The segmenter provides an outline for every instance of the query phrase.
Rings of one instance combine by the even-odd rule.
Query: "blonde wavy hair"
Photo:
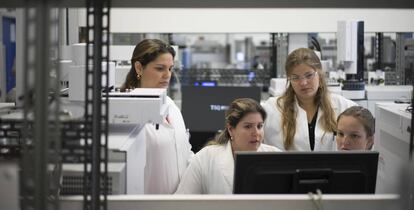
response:
[[[306,48],[299,48],[290,53],[287,58],[285,66],[286,74],[288,78],[292,73],[293,69],[300,64],[304,64],[314,69],[319,77],[319,87],[314,99],[314,103],[321,108],[322,112],[321,119],[321,126],[325,132],[334,132],[336,129],[336,123],[335,116],[330,99],[329,92],[327,88],[324,74],[322,70],[322,66],[319,58],[313,50]],[[294,138],[296,131],[296,123],[297,111],[294,104],[296,99],[294,90],[290,83],[288,83],[288,87],[282,96],[277,99],[276,105],[282,114],[282,127],[284,138],[284,148],[287,150],[292,149]]]

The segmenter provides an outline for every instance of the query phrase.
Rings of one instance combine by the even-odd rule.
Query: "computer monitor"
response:
[[[182,92],[182,112],[185,123],[191,132],[216,132],[224,128],[225,112],[232,101],[238,98],[251,98],[259,102],[261,98],[261,87],[222,87],[186,86],[182,86],[181,90]]]
[[[319,189],[325,194],[362,194],[375,193],[378,157],[379,153],[372,151],[350,152],[242,152],[236,154],[235,162],[234,191],[235,194],[299,194],[311,192],[315,192]]]

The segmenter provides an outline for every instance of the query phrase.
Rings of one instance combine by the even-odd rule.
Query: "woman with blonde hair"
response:
[[[286,61],[285,68],[288,82],[286,91],[279,97],[272,97],[267,100],[263,106],[268,114],[268,118],[265,123],[264,130],[264,143],[275,146],[283,150],[316,151],[326,150],[330,151],[335,149],[334,133],[336,130],[336,116],[347,108],[357,104],[337,94],[333,94],[328,91],[322,66],[319,58],[313,50],[305,48],[299,48],[290,53]]]

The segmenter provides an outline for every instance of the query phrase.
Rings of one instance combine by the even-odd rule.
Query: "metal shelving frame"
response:
[[[107,209],[106,201],[108,192],[107,179],[108,143],[108,91],[102,92],[102,85],[101,80],[103,80],[107,86],[109,82],[109,25],[109,10],[110,12],[109,0],[87,0],[87,36],[86,59],[86,76],[85,82],[86,86],[85,101],[85,149],[84,180],[84,189],[84,209]],[[105,62],[106,68],[102,68],[102,61]],[[106,86],[105,90],[109,89]]]
[[[60,153],[60,136],[59,129],[60,123],[58,117],[59,107],[58,84],[49,84],[50,80],[49,76],[51,72],[59,72],[59,67],[52,58],[52,49],[58,49],[58,36],[53,36],[53,32],[58,31],[58,16],[52,13],[52,5],[47,1],[42,1],[34,5],[30,5],[25,8],[25,19],[24,34],[26,34],[24,42],[24,64],[25,74],[23,87],[24,91],[23,96],[23,121],[21,145],[20,177],[20,183],[21,205],[22,209],[59,209],[58,191],[59,189]],[[50,103],[51,99],[57,100],[52,107]],[[51,94],[49,90],[53,90]]]
[[[108,189],[106,181],[108,176],[107,172],[108,100],[108,93],[101,93],[102,87],[101,79],[108,84],[109,54],[109,15],[110,1],[90,0],[86,2],[88,16],[87,21],[88,34],[86,60],[86,71],[85,116],[84,120],[62,120],[59,115],[60,105],[59,82],[51,83],[49,76],[53,71],[59,78],[59,38],[58,34],[61,29],[59,25],[59,16],[55,12],[64,6],[60,1],[44,0],[45,1],[28,0],[19,5],[24,7],[24,45],[23,110],[23,120],[14,120],[0,119],[0,137],[7,142],[0,144],[0,158],[19,158],[20,172],[20,203],[21,209],[59,209],[59,190],[61,178],[61,163],[67,161],[84,163],[84,209],[107,209],[106,201]],[[102,68],[102,61],[106,62],[106,67]]]
[[[321,0],[311,1],[296,0],[288,1],[242,1],[232,0],[226,1],[218,0],[200,1],[190,0],[186,1],[176,0],[167,1],[159,0],[149,1],[117,0],[111,3],[107,0],[102,2],[98,0],[62,0],[58,1],[48,0],[0,0],[2,7],[32,7],[31,11],[27,10],[26,28],[25,73],[25,84],[29,84],[28,78],[35,78],[35,83],[25,88],[24,101],[24,117],[21,142],[21,147],[16,145],[9,147],[14,151],[23,151],[23,158],[21,183],[22,189],[22,209],[59,209],[54,185],[47,180],[49,163],[56,164],[60,159],[55,152],[59,150],[60,122],[57,112],[59,106],[49,107],[48,73],[53,68],[59,73],[58,67],[52,65],[49,59],[49,49],[56,44],[47,33],[55,22],[50,20],[49,10],[53,4],[59,7],[83,7],[88,3],[88,21],[93,19],[93,25],[88,25],[88,33],[92,32],[94,39],[88,39],[88,50],[93,43],[92,52],[88,52],[87,70],[94,73],[87,73],[87,102],[85,115],[86,119],[82,126],[86,145],[85,150],[85,168],[87,172],[85,185],[91,189],[85,195],[85,209],[93,209],[106,208],[106,186],[101,188],[102,181],[106,176],[106,166],[102,168],[100,163],[106,162],[107,126],[107,96],[101,97],[101,76],[107,73],[106,70],[102,70],[100,62],[106,59],[109,53],[109,39],[104,37],[109,36],[109,16],[110,4],[114,7],[169,8],[236,8],[262,8],[401,8],[405,9],[414,8],[414,2],[405,0],[387,1],[361,1],[357,0],[343,1],[338,0],[326,2]],[[19,126],[7,126],[15,122],[0,121],[0,137],[19,135],[15,129]],[[34,172],[33,178],[29,177],[28,172]],[[100,140],[104,134],[104,143]],[[6,148],[0,144],[0,150]],[[50,154],[49,148],[54,148]],[[48,114],[55,113],[54,117]],[[54,161],[50,158],[57,157]],[[78,125],[73,126],[78,129]]]

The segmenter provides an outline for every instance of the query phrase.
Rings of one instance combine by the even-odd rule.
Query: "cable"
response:
[[[322,52],[321,47],[319,42],[316,38],[312,36],[311,39],[311,43],[314,48],[316,48],[313,50],[319,51],[321,54],[321,59],[322,57]]]
[[[322,193],[320,189],[317,189],[316,192],[316,196],[314,193],[310,192],[309,191],[308,195],[312,203],[316,210],[323,210],[324,208],[323,209],[322,198]]]

